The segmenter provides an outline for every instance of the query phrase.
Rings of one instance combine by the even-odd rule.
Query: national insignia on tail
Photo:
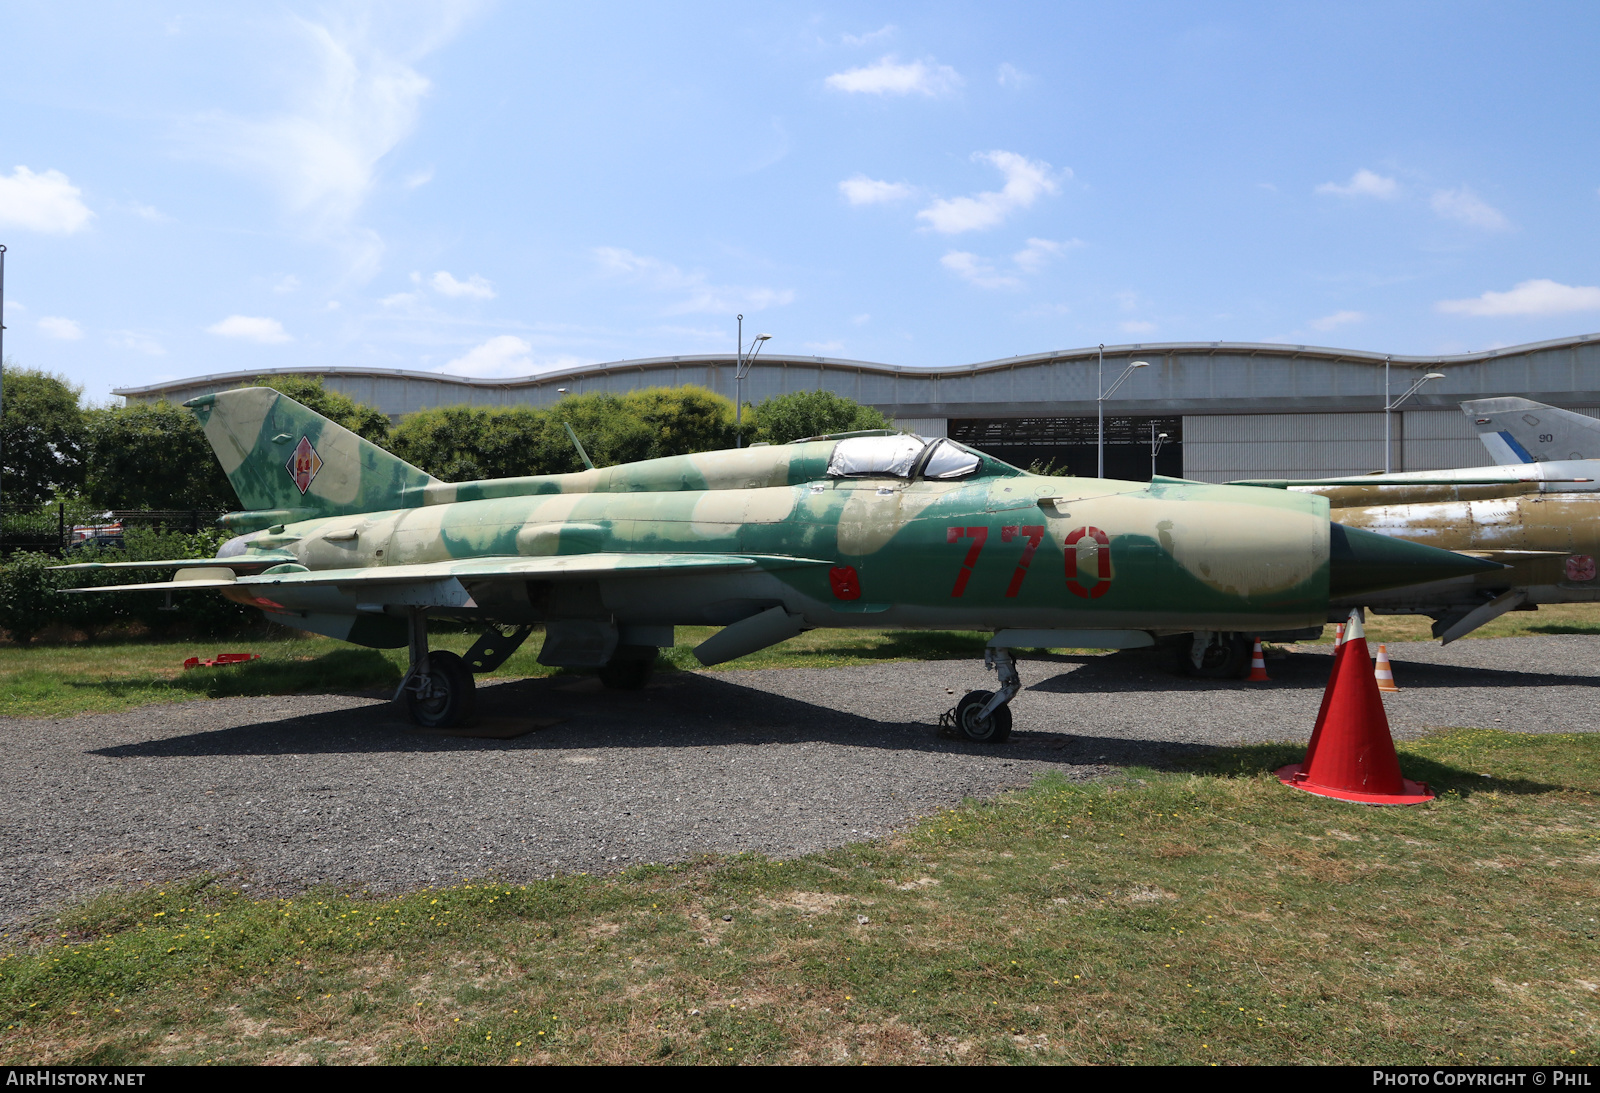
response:
[[[307,437],[303,435],[285,466],[294,483],[302,495],[306,493],[324,463]]]

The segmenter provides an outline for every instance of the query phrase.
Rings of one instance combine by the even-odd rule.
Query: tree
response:
[[[420,411],[405,416],[390,437],[390,450],[409,463],[446,482],[461,482],[544,473],[541,455],[549,422],[542,412],[526,407],[490,410],[461,405]],[[567,443],[564,431],[556,426],[562,442]]]
[[[795,392],[766,399],[752,410],[756,425],[755,436],[758,441],[781,444],[807,437],[863,430],[892,428],[891,422],[878,410],[825,390]]]
[[[194,416],[187,410],[164,400],[88,412],[85,492],[92,502],[113,509],[232,509],[238,507],[238,499]]]
[[[597,466],[608,466],[645,459],[727,448],[734,446],[733,409],[731,401],[704,388],[690,385],[674,388],[647,388],[622,395],[604,394],[568,396],[547,411],[553,426],[545,432],[544,460],[547,466],[564,470],[581,469],[582,465],[561,424],[570,424]]]
[[[7,509],[34,508],[58,493],[77,488],[83,477],[84,416],[79,404],[80,389],[69,384],[64,378],[35,370],[21,369],[6,361],[0,399],[0,495]]]
[[[251,385],[274,389],[375,444],[386,447],[391,426],[386,415],[376,408],[356,401],[340,392],[326,390],[322,376],[296,375],[258,376]]]

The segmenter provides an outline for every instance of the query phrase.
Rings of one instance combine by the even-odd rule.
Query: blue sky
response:
[[[1193,340],[1282,341],[1405,353],[1458,352],[1600,330],[1600,145],[1596,136],[1598,6],[1591,4],[590,4],[8,4],[0,9],[8,75],[0,89],[0,243],[8,244],[5,354],[19,364],[63,373],[100,401],[115,387],[203,373],[269,367],[385,366],[495,376],[634,357],[732,350],[737,311],[779,351],[933,367],[1091,344]]]

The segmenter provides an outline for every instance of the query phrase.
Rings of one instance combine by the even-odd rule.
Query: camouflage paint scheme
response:
[[[169,563],[191,587],[214,587],[286,624],[374,646],[402,646],[410,609],[505,623],[545,622],[547,663],[596,664],[621,644],[670,644],[672,625],[735,623],[780,605],[800,627],[1027,628],[1150,631],[1278,631],[1322,625],[1329,608],[1330,532],[1326,499],[1293,492],[1160,479],[1144,483],[1033,475],[977,453],[975,473],[957,480],[829,476],[834,439],[672,457],[578,473],[458,484],[442,483],[271,389],[246,387],[189,402],[248,511],[224,516],[224,524],[242,532],[211,561]]]

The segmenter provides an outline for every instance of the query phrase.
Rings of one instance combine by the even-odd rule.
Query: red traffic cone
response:
[[[1305,759],[1275,772],[1282,783],[1314,794],[1352,802],[1387,805],[1418,804],[1435,798],[1426,785],[1403,779],[1358,613],[1352,613],[1343,644],[1339,646]]]
[[[1246,680],[1250,682],[1258,682],[1271,681],[1265,670],[1264,658],[1261,640],[1257,637],[1254,642],[1250,672]]]

